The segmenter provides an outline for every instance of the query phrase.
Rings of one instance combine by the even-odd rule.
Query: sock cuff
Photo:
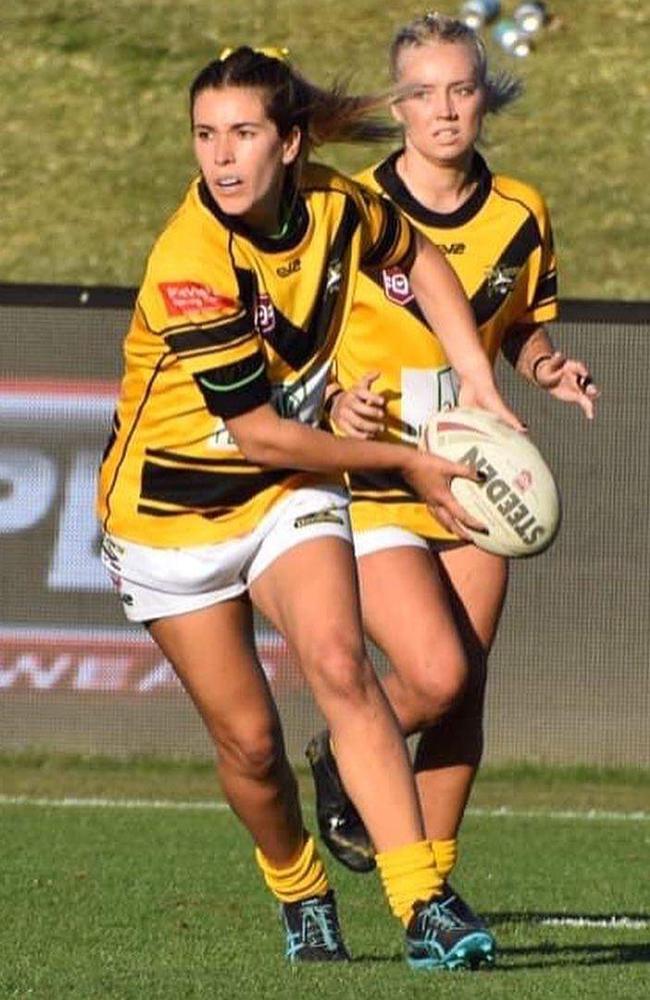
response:
[[[259,847],[255,847],[255,855],[258,865],[264,874],[273,877],[290,880],[301,876],[317,854],[315,842],[312,835],[305,831],[303,845],[299,854],[295,861],[290,864],[277,867],[265,856]]]
[[[446,880],[456,865],[457,864],[459,851],[457,838],[451,838],[447,839],[435,839],[431,841],[436,866],[442,878]]]
[[[316,896],[324,895],[329,889],[328,879],[313,837],[305,830],[305,840],[300,854],[296,860],[288,866],[278,867],[268,860],[258,846],[255,851],[256,861],[262,872],[267,886],[282,903],[288,903]]]
[[[415,903],[419,901],[425,902],[442,891],[442,881],[435,867],[435,861],[430,840],[424,840],[378,854],[376,858],[382,881],[389,905],[393,913],[406,926],[410,921]]]
[[[398,875],[415,867],[424,867],[433,866],[435,862],[432,846],[430,840],[423,840],[376,854],[376,861],[382,876]]]

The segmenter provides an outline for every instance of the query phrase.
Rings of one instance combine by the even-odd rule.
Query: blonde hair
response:
[[[401,53],[406,49],[422,47],[435,42],[466,45],[470,50],[474,59],[478,80],[485,93],[485,112],[497,113],[518,98],[523,91],[523,85],[520,79],[506,72],[491,73],[488,69],[488,61],[485,45],[481,37],[461,20],[436,12],[430,12],[413,20],[398,30],[392,41],[389,52],[391,74],[395,82],[399,81],[400,72],[399,63]]]

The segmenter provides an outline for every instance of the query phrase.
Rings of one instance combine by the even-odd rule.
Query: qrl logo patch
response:
[[[382,278],[385,296],[391,301],[399,305],[404,306],[414,300],[414,296],[411,290],[407,276],[397,267],[394,267],[382,270]]]
[[[261,293],[258,297],[256,305],[255,325],[259,333],[266,334],[272,332],[275,327],[275,314],[273,305],[269,296],[267,293]]]
[[[168,282],[160,283],[159,287],[164,300],[168,315],[175,316],[197,312],[231,309],[238,305],[234,299],[216,292],[208,285],[190,281],[183,282]]]

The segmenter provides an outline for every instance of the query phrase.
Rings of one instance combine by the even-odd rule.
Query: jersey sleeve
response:
[[[227,254],[212,256],[210,260],[201,256],[165,254],[154,249],[138,299],[137,307],[148,329],[163,340],[167,350],[197,386],[210,413],[225,420],[238,416],[270,400],[271,391],[266,369],[266,358],[261,339],[255,327],[253,298],[243,290],[251,283],[240,282]]]
[[[408,274],[414,259],[416,250],[415,230],[407,218],[391,202],[360,185],[356,185],[357,193],[357,203],[361,218],[362,240],[361,267],[369,269],[379,269],[398,267]]]
[[[542,198],[535,213],[539,230],[540,241],[538,250],[531,259],[527,296],[527,309],[519,322],[528,325],[538,325],[555,319],[558,313],[557,294],[557,274],[552,227],[547,207]]]

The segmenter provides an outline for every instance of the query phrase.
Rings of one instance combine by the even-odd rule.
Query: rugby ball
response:
[[[544,551],[556,537],[561,522],[561,500],[554,477],[543,457],[528,435],[520,433],[488,411],[461,407],[431,415],[423,431],[422,444],[428,452],[474,467],[485,475],[484,481],[479,483],[456,477],[451,482],[452,493],[467,512],[486,526],[488,534],[468,530],[475,545],[492,553],[512,558],[531,556]]]

